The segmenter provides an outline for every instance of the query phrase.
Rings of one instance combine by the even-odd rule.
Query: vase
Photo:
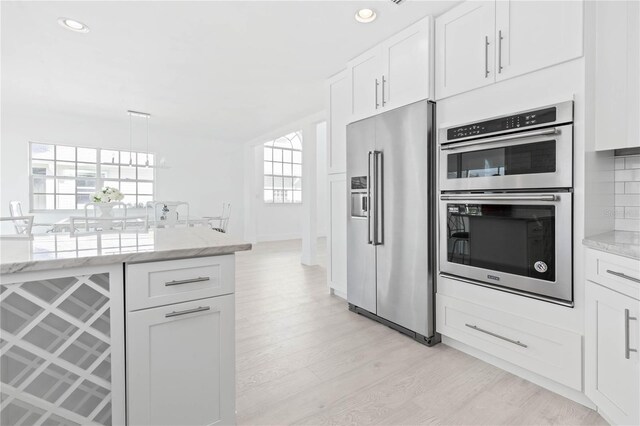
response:
[[[100,217],[104,217],[107,218],[113,217],[113,205],[109,203],[103,203],[98,205],[98,206],[100,213]]]

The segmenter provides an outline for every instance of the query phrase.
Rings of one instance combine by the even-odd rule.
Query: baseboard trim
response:
[[[494,356],[461,342],[446,336],[442,335],[442,343],[456,349],[504,370],[531,382],[593,410],[597,409],[596,405],[583,393],[525,369],[521,367]]]
[[[345,300],[346,302],[347,298],[346,292],[341,291],[334,288],[330,288],[330,293],[331,295],[339,297]]]

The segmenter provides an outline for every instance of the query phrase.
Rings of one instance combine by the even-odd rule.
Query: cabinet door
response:
[[[406,105],[430,97],[433,75],[431,69],[431,17],[422,20],[390,38],[382,44],[382,54],[384,69],[381,85],[381,99],[383,108],[394,108]]]
[[[381,102],[381,86],[382,72],[380,46],[366,52],[353,60],[349,62],[348,69],[352,94],[352,114],[351,121],[358,120],[373,115],[382,107]]]
[[[233,424],[235,420],[234,295],[222,296],[132,312],[127,315],[127,345],[128,425],[198,425]]]
[[[596,36],[595,83],[596,135],[595,142],[597,150],[604,150],[630,148],[640,146],[640,129],[638,122],[640,111],[640,2],[633,0],[628,1],[616,1],[596,2]]]
[[[493,65],[494,61],[495,1],[468,1],[442,15],[436,19],[436,100],[490,84],[495,81]]]
[[[328,173],[346,173],[346,127],[351,114],[351,98],[350,81],[347,71],[344,71],[331,78],[327,84],[327,107],[329,112],[328,117],[328,151],[327,155],[328,161]]]
[[[604,414],[616,424],[638,424],[640,420],[638,402],[640,398],[640,365],[638,352],[627,352],[627,348],[638,350],[640,342],[640,328],[638,322],[640,312],[639,301],[623,295],[591,282],[587,282],[586,291],[587,310],[586,345],[586,393]]]
[[[347,265],[346,261],[347,255],[347,183],[345,174],[337,174],[335,175],[330,175],[328,188],[330,205],[330,223],[328,279],[330,288],[339,296],[346,298],[347,286]]]
[[[496,63],[496,79],[500,80],[520,75],[582,56],[583,52],[583,1],[549,1],[497,0],[496,5],[496,42],[497,46]]]

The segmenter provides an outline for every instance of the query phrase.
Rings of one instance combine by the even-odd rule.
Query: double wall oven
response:
[[[440,273],[471,283],[495,288],[569,306],[573,306],[572,263],[573,101],[558,104],[440,130]]]

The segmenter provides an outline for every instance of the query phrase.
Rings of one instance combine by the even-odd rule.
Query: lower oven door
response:
[[[481,284],[567,302],[572,302],[572,194],[567,192],[557,193],[462,194],[442,194],[440,204],[440,262],[441,272],[472,280]]]

